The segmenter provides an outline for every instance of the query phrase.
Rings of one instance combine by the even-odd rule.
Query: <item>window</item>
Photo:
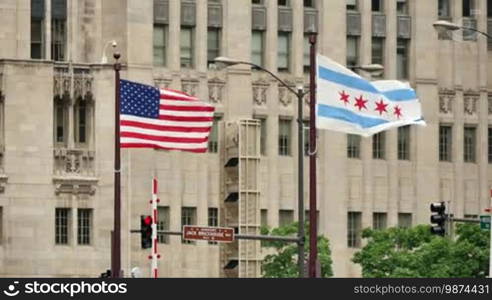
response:
[[[385,159],[385,132],[381,132],[374,135],[373,136],[373,158],[376,159]]]
[[[376,37],[372,38],[372,63],[375,64],[379,64],[384,65],[384,38],[379,38]]]
[[[408,13],[408,5],[407,0],[397,0],[397,13],[403,15],[409,14]]]
[[[488,18],[492,18],[492,2],[491,0],[487,0],[487,16]]]
[[[463,17],[470,17],[474,15],[474,0],[462,0]]]
[[[283,156],[287,156],[291,155],[291,120],[285,119],[280,119],[279,122],[279,155]]]
[[[348,212],[348,217],[347,232],[348,236],[347,239],[348,243],[348,247],[353,248],[359,248],[361,245],[361,228],[362,230],[361,222],[361,218],[362,214],[359,212]]]
[[[471,219],[478,220],[479,218],[479,216],[475,214],[465,214],[464,217],[466,219]]]
[[[77,230],[78,236],[77,235],[78,244],[81,245],[89,245],[91,242],[91,231],[92,213],[92,209],[78,209],[78,226]]]
[[[311,46],[309,40],[309,35],[305,34],[304,37],[303,59],[303,69],[305,73],[308,73],[310,70],[310,48]]]
[[[181,67],[186,68],[194,68],[194,56],[193,49],[194,45],[193,40],[193,28],[189,27],[181,27],[180,36],[180,55]]]
[[[403,126],[398,128],[398,159],[401,160],[410,160],[410,127],[408,124],[407,126]]]
[[[208,64],[209,66],[215,63],[214,60],[215,58],[220,56],[220,29],[218,28],[210,28],[208,29],[207,40],[207,58]]]
[[[67,245],[69,240],[69,225],[70,209],[68,208],[56,208],[55,211],[55,243],[59,245]]]
[[[357,0],[347,0],[346,3],[346,9],[349,10],[357,10]]]
[[[440,125],[439,130],[439,160],[442,161],[446,161],[451,162],[452,160],[452,127],[447,125]]]
[[[196,208],[192,207],[182,207],[181,212],[181,223],[182,227],[186,225],[195,225],[196,223]],[[194,244],[194,241],[182,240],[182,243],[187,244]]]
[[[252,0],[252,4],[261,5],[263,4],[263,0]]]
[[[315,0],[304,0],[304,7],[313,8],[315,7]]]
[[[31,58],[36,59],[40,59],[44,58],[43,51],[44,50],[43,45],[43,35],[44,31],[43,26],[43,20],[41,19],[34,19],[34,17],[31,21]]]
[[[267,227],[268,225],[268,210],[266,209],[261,209],[260,214],[261,212],[261,226],[263,227]]]
[[[409,77],[408,63],[409,53],[409,44],[408,40],[402,39],[398,39],[397,44],[397,79],[408,79]]]
[[[294,211],[292,210],[279,210],[279,227],[289,225],[293,223],[294,221]]]
[[[208,208],[208,226],[213,227],[217,227],[219,223],[218,220],[218,209],[216,208]],[[217,244],[217,242],[209,242],[209,244],[213,244],[211,245]]]
[[[278,35],[278,71],[289,71],[290,59],[290,33],[286,32],[279,32]]]
[[[260,154],[264,156],[265,154],[266,156],[267,142],[267,117],[263,116],[254,116],[254,119],[260,121]]]
[[[303,137],[304,151],[304,155],[308,155],[309,154],[310,146],[310,123],[308,119],[307,121],[303,121]]]
[[[378,230],[386,229],[387,227],[387,213],[373,213],[373,229]]]
[[[347,50],[346,65],[348,68],[352,68],[359,65],[359,60],[358,37],[354,36],[347,36]]]
[[[87,103],[83,100],[79,100],[75,106],[74,110],[75,132],[75,140],[76,144],[83,144],[87,143],[88,139],[88,119],[90,115],[89,110]]]
[[[446,18],[451,16],[450,9],[450,0],[439,0],[438,3],[438,14],[439,18]]]
[[[278,6],[289,6],[289,0],[278,0]]]
[[[167,60],[167,54],[168,32],[168,26],[161,24],[154,24],[153,39],[153,49],[154,65],[159,66],[166,66]]]
[[[350,158],[354,158],[359,159],[360,157],[360,153],[361,137],[358,135],[348,134],[347,137],[347,157]]]
[[[489,164],[492,163],[492,129],[490,126],[488,129],[488,160]]]
[[[465,125],[464,134],[464,162],[474,163],[476,160],[476,127],[466,127]]]
[[[62,99],[55,100],[54,109],[54,122],[55,126],[54,130],[55,140],[56,144],[63,146],[67,146],[68,132],[67,128],[68,126],[68,110],[67,106]]]
[[[410,213],[399,213],[398,216],[398,227],[403,228],[408,228],[412,227],[412,214]]]
[[[161,243],[165,244],[169,243],[169,236],[165,234],[159,233],[159,231],[163,231],[171,229],[170,228],[170,212],[169,207],[164,207],[160,206],[157,210],[158,210],[157,223],[157,239],[158,243]]]
[[[310,219],[309,209],[308,209],[306,210],[305,211],[304,220],[305,222],[309,223]],[[320,220],[319,216],[319,212],[317,209],[316,214],[317,227],[319,230],[319,224]]]
[[[375,12],[383,12],[384,8],[383,5],[384,5],[383,1],[385,0],[372,0],[372,11]]]
[[[211,130],[209,135],[208,148],[208,152],[211,153],[218,153],[219,145],[219,123],[223,117],[219,116],[214,116],[214,118]]]
[[[264,53],[264,44],[263,31],[256,30],[252,30],[252,51],[251,55],[252,59],[252,63],[253,63],[259,66],[263,66],[264,62],[263,63]]]

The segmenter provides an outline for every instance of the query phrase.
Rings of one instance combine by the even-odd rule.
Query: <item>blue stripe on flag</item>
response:
[[[383,92],[381,92],[377,89],[368,81],[364,79],[340,73],[329,69],[319,65],[318,73],[321,78],[325,80],[333,82],[347,87],[365,91],[370,93],[383,94],[387,98],[392,101],[401,101],[416,100],[417,96],[413,89],[401,89]]]
[[[390,122],[389,121],[382,119],[362,116],[355,113],[349,110],[328,105],[318,104],[318,116],[323,117],[336,119],[340,120],[357,125],[361,126],[363,128],[367,128],[372,127],[386,123]]]

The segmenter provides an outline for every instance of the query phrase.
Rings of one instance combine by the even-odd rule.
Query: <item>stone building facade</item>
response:
[[[437,35],[431,24],[439,19],[451,20],[487,32],[491,16],[486,0],[277,0],[78,0],[0,0],[0,245],[0,276],[97,276],[110,266],[110,234],[113,224],[114,73],[111,65],[112,41],[116,41],[124,63],[123,78],[148,84],[182,90],[215,104],[216,118],[208,153],[200,155],[177,152],[131,149],[122,151],[122,265],[126,274],[137,265],[146,275],[149,270],[148,251],[140,249],[140,237],[128,231],[140,226],[140,215],[150,214],[151,177],[156,175],[160,184],[159,229],[179,230],[182,224],[221,225],[221,204],[224,200],[224,122],[256,118],[261,123],[260,207],[257,213],[262,224],[273,227],[295,221],[297,214],[297,170],[296,98],[266,74],[240,64],[220,71],[213,64],[212,59],[219,55],[257,63],[272,71],[293,86],[308,85],[306,33],[314,29],[318,32],[318,52],[351,67],[374,62],[386,66],[382,78],[408,80],[421,98],[427,126],[391,130],[371,138],[359,138],[335,132],[320,131],[318,146],[318,186],[319,230],[330,239],[336,277],[359,276],[361,271],[349,260],[362,244],[360,233],[364,227],[407,226],[429,222],[429,202],[446,201],[451,213],[458,217],[475,217],[488,206],[491,171],[492,108],[487,40],[483,37],[461,32]],[[179,237],[160,237],[159,272],[162,277],[221,277],[220,245],[205,242],[183,243]],[[303,119],[308,121],[308,105],[306,100]]]

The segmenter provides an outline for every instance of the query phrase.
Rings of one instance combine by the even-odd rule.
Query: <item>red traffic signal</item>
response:
[[[141,245],[142,249],[147,249],[152,247],[152,221],[153,221],[151,216],[141,216],[141,230],[140,228],[141,234]]]

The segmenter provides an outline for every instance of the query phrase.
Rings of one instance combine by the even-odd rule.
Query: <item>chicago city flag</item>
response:
[[[214,108],[213,106],[183,92],[165,89],[158,89],[152,86],[142,84],[121,79],[120,86],[121,100],[120,113],[120,139],[122,148],[153,148],[169,150],[177,150],[200,153],[206,152],[208,140],[213,120]]]
[[[318,55],[317,60],[316,127],[320,129],[326,129],[365,136],[369,136],[390,128],[413,124],[425,125],[422,115],[421,104],[415,92],[408,84],[394,80],[385,80],[369,82],[350,70],[326,57]]]

